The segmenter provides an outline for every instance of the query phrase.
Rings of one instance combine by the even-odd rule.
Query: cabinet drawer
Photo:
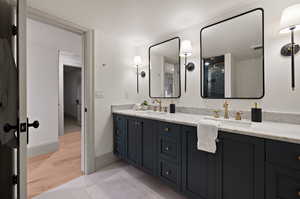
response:
[[[177,185],[179,182],[179,170],[177,165],[169,162],[168,161],[160,160],[159,176],[165,181],[173,185]]]
[[[176,139],[180,138],[179,137],[180,131],[180,126],[179,126],[175,124],[168,123],[162,122],[160,122],[159,125],[159,131],[160,135],[171,137],[172,137]]]
[[[176,139],[173,139],[169,137],[165,136],[160,136],[160,144],[159,149],[160,147],[159,153],[160,151],[160,156],[162,156],[166,158],[169,158],[177,162],[178,161],[179,153],[179,147]]]
[[[266,193],[266,199],[299,199],[300,197],[300,175],[299,171],[276,166],[272,165],[268,164],[270,165],[267,165],[267,172]]]
[[[295,169],[300,170],[300,145],[276,141],[267,141],[266,144],[266,160],[271,163],[278,165],[284,166],[286,167]]]

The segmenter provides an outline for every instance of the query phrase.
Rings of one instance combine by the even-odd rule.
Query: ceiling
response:
[[[256,0],[168,0],[83,0],[28,0],[29,6],[40,10],[88,28],[99,29],[108,34],[119,39],[137,46],[146,43],[150,42],[161,36],[179,31],[200,23],[207,19],[214,17],[219,13],[230,9]]]

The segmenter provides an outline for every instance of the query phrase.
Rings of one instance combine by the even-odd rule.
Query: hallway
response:
[[[43,155],[31,158],[28,161],[28,198],[31,198],[40,194],[48,190],[56,187],[78,177],[82,175],[81,169],[80,158],[80,132],[71,132],[73,133],[68,133],[63,136],[59,137],[60,147],[58,151],[53,153]]]

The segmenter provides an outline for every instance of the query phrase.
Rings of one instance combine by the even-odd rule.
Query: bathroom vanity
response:
[[[235,126],[234,124],[221,126],[217,142],[217,151],[214,155],[197,149],[197,122],[205,116],[179,113],[174,114],[127,110],[118,110],[113,112],[114,124],[114,154],[121,159],[151,175],[155,176],[189,198],[200,199],[295,199],[300,197],[300,144],[300,125],[266,122],[259,124],[254,123],[251,127]]]

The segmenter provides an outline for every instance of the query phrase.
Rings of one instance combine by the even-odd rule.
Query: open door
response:
[[[0,0],[0,163],[0,192],[1,198],[10,199],[16,198],[23,199],[27,199],[27,166],[27,144],[28,142],[27,135],[29,127],[33,127],[37,128],[39,125],[38,120],[31,124],[28,123],[26,105],[26,0]]]

